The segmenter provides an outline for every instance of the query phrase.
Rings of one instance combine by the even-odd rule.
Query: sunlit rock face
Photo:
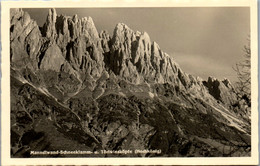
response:
[[[111,157],[120,156],[143,157],[167,156],[172,157],[200,157],[215,156],[219,157],[234,156],[250,156],[251,150],[251,142],[250,107],[243,101],[239,101],[234,88],[228,80],[221,81],[212,77],[205,80],[185,73],[174,60],[173,55],[169,55],[161,50],[158,44],[152,40],[146,32],[133,31],[129,26],[119,22],[111,35],[105,30],[98,32],[91,17],[66,16],[57,14],[55,9],[50,9],[43,27],[39,27],[35,21],[30,18],[29,14],[20,9],[10,9],[10,49],[11,71],[11,153],[12,157],[40,157],[29,153],[31,151],[80,150],[99,151],[99,154],[78,154],[77,157]],[[101,150],[117,151],[122,150],[131,150],[133,153],[122,154],[114,153],[102,154]],[[55,154],[47,157],[75,157],[75,155]],[[134,153],[136,149],[143,150],[155,150],[148,153]]]
[[[27,66],[34,69],[37,67],[38,55],[39,52],[42,44],[41,38],[42,38],[39,28],[36,22],[32,20],[31,19],[28,13],[23,11],[20,9],[11,9],[10,12],[10,19],[11,17],[10,24],[10,56],[11,62],[15,62],[17,66],[25,67]]]

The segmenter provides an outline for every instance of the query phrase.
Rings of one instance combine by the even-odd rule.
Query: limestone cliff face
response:
[[[235,99],[233,93],[231,99],[227,99],[226,94],[231,92],[224,83],[209,80],[203,84],[202,80],[189,75],[182,71],[178,64],[174,61],[173,57],[162,51],[157,43],[151,40],[149,36],[146,32],[135,32],[126,25],[122,23],[118,23],[115,28],[112,37],[105,31],[98,32],[91,17],[78,18],[77,14],[72,17],[68,16],[58,15],[55,9],[50,9],[45,23],[43,27],[40,31],[35,21],[31,19],[28,13],[24,12],[20,9],[15,9],[11,11],[11,59],[13,63],[17,65],[27,62],[21,59],[26,59],[32,63],[35,70],[40,70],[60,72],[61,71],[71,74],[78,78],[81,82],[86,76],[90,76],[96,80],[101,76],[103,72],[111,71],[117,76],[131,83],[139,84],[144,83],[160,83],[158,84],[170,83],[177,86],[182,90],[204,99],[209,97],[209,94],[215,98],[229,105],[233,103]]]
[[[225,79],[222,81],[219,80],[215,78],[211,77],[209,77],[208,80],[203,82],[206,87],[207,87],[209,92],[215,99],[228,105],[232,105],[236,103],[238,100],[237,95],[235,90],[229,81],[230,80]]]
[[[11,9],[10,12],[10,19],[11,17],[10,24],[10,46],[11,62],[15,62],[17,66],[21,66],[26,67],[26,61],[30,61],[30,65],[27,65],[32,68],[36,68],[39,57],[38,56],[42,43],[42,38],[41,33],[38,26],[36,22],[32,20],[31,19],[28,13],[23,11],[20,9]]]
[[[56,23],[57,15],[55,9],[50,9],[45,23],[43,27],[43,35],[48,38],[56,38],[57,34],[56,27]]]
[[[61,51],[56,44],[52,44],[46,51],[45,54],[40,63],[40,67],[39,68],[43,70],[53,70],[57,72],[59,72],[61,67],[65,62],[65,60],[63,56],[62,55]]]
[[[89,74],[96,77],[99,77],[103,70],[104,63],[103,58],[101,43],[98,33],[91,17],[86,17],[79,19],[77,15],[70,17],[61,15],[57,16],[55,9],[50,9],[47,18],[45,25],[44,23],[43,32],[44,36],[49,40],[57,44],[62,53],[63,57],[67,60],[74,70]]]
[[[151,83],[170,83],[174,84],[184,91],[190,91],[188,92],[194,94],[197,96],[202,97],[207,96],[207,89],[203,85],[202,80],[194,77],[183,72],[179,66],[170,55],[162,51],[157,43],[152,41],[149,36],[146,32],[135,32],[130,29],[126,24],[118,23],[116,27],[112,38],[110,44],[110,53],[108,57],[108,64],[110,65],[110,69],[116,74],[131,82],[139,84],[144,82]]]

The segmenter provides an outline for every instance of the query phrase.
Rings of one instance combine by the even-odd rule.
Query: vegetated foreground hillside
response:
[[[11,157],[145,157],[163,156],[168,157],[250,156],[251,148],[251,129],[250,110],[245,101],[239,101],[235,90],[227,79],[221,81],[211,77],[204,81],[182,71],[171,56],[161,50],[157,43],[151,41],[149,35],[145,32],[135,32],[126,25],[121,23],[117,24],[112,37],[105,31],[98,33],[91,17],[82,18],[57,15],[55,9],[50,9],[44,27],[39,27],[35,21],[30,18],[29,14],[20,9],[11,9],[10,31],[11,87]]]

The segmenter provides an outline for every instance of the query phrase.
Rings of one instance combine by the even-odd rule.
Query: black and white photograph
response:
[[[9,150],[11,159],[48,158],[120,158],[172,158],[212,158],[216,157],[227,158],[252,158],[252,144],[252,114],[257,116],[257,87],[252,87],[252,80],[257,80],[256,69],[252,68],[253,58],[257,61],[257,53],[250,48],[255,46],[252,34],[250,6],[216,6],[166,7],[60,7],[56,6],[44,7],[9,7],[8,31],[9,43],[7,59],[9,60],[9,86],[10,110],[5,110],[8,114]]]

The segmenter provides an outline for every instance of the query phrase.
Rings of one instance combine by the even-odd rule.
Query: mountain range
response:
[[[169,157],[217,157],[250,156],[251,152],[251,107],[246,101],[239,99],[236,90],[227,79],[221,80],[211,77],[206,80],[185,73],[175,61],[173,57],[162,51],[157,43],[151,40],[146,32],[134,31],[122,22],[117,24],[112,35],[105,31],[98,32],[91,17],[80,18],[76,15],[72,16],[57,15],[56,9],[50,9],[44,25],[40,28],[35,21],[31,19],[29,14],[21,9],[10,9],[10,63],[11,95],[11,157],[156,157],[160,156]],[[65,154],[61,153],[49,154],[32,153],[32,151],[44,152],[57,151],[90,151],[90,154],[74,153]],[[118,153],[129,149],[132,153]],[[145,153],[135,152],[136,150],[145,151]]]

